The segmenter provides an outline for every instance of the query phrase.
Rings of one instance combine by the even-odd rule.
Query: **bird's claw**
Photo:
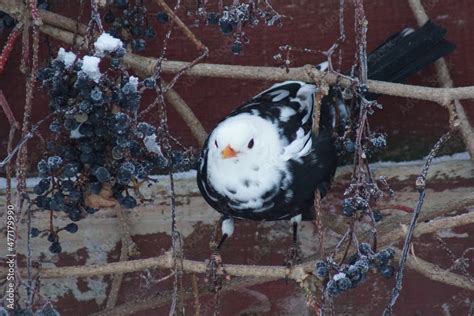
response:
[[[207,264],[205,281],[208,283],[209,289],[212,292],[217,292],[222,288],[223,280],[227,278],[226,272],[222,263],[222,258],[218,252],[214,252],[211,256]]]
[[[285,261],[285,267],[286,265],[287,269],[291,269],[294,265],[301,263],[301,259],[300,252],[298,245],[295,243],[293,243],[288,250],[288,252]]]

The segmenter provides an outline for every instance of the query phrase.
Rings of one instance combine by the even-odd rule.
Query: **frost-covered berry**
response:
[[[369,261],[366,257],[362,257],[357,260],[354,265],[359,268],[362,274],[366,274],[369,270],[370,269],[370,265]]]
[[[133,173],[126,169],[119,169],[117,173],[117,182],[124,185],[128,184],[131,180],[132,174]]]
[[[343,200],[342,209],[343,216],[344,215],[348,217],[352,217],[354,214],[356,210],[353,205],[352,200],[351,198],[347,198]]]
[[[144,80],[144,86],[149,89],[151,89],[155,87],[156,87],[156,82],[155,78],[151,77],[149,77]]]
[[[369,255],[373,254],[373,251],[371,247],[368,243],[364,242],[359,244],[359,251],[364,255]]]
[[[96,87],[91,91],[90,96],[92,101],[96,103],[100,103],[103,99],[103,95],[101,90],[97,87]]]
[[[153,126],[145,122],[141,122],[137,124],[137,130],[145,136],[149,136],[153,135],[156,131],[156,128]]]
[[[94,172],[94,174],[99,182],[103,183],[109,181],[110,179],[110,174],[108,170],[104,167],[98,167]]]
[[[359,266],[351,265],[347,270],[346,274],[349,278],[351,281],[353,286],[355,285],[362,280],[363,275]]]
[[[341,293],[337,285],[337,282],[333,280],[331,280],[327,283],[326,288],[327,294],[332,297],[336,296]]]
[[[315,276],[319,278],[320,279],[325,279],[329,274],[329,267],[327,263],[323,261],[317,261],[315,264],[314,272]]]
[[[61,129],[61,123],[59,121],[55,120],[49,125],[49,130],[54,133],[59,133]]]
[[[57,156],[50,156],[47,161],[47,165],[49,170],[55,170],[59,168],[63,162],[63,160],[61,157]]]
[[[385,265],[394,257],[394,253],[393,249],[389,248],[388,248],[378,252],[375,256],[375,257],[379,264],[384,265]]]
[[[344,147],[347,153],[353,153],[355,150],[355,146],[354,142],[351,141],[351,140],[348,140],[344,141]]]
[[[37,169],[39,173],[42,177],[48,174],[49,171],[47,161],[43,159],[44,160],[40,160],[37,165]]]
[[[337,286],[340,291],[342,292],[347,290],[352,287],[352,283],[350,280],[346,275],[346,274],[341,272],[341,273],[336,274],[333,278],[334,281],[336,281]]]

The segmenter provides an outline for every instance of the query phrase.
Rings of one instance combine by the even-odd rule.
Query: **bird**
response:
[[[256,95],[222,119],[207,137],[201,152],[197,173],[197,185],[206,202],[222,216],[222,235],[216,249],[220,249],[226,239],[234,234],[234,219],[261,221],[288,220],[293,226],[293,246],[297,245],[297,230],[302,220],[312,220],[316,217],[313,204],[316,190],[322,198],[329,192],[338,164],[338,152],[336,141],[340,128],[349,123],[351,113],[338,86],[330,87],[328,95],[322,97],[318,135],[313,132],[313,121],[315,94],[319,89],[315,84],[298,81],[286,81],[274,85]],[[388,38],[367,56],[368,79],[394,82],[401,82],[421,69],[453,51],[456,45],[444,39],[447,30],[429,20],[419,29],[406,28]],[[328,68],[328,61],[315,66],[322,72]],[[373,100],[378,96],[369,92],[365,98]]]

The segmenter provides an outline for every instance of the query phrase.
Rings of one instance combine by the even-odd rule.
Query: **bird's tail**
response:
[[[444,39],[447,30],[429,20],[423,26],[418,29],[406,28],[400,32],[393,35],[380,45],[368,55],[367,63],[368,75],[368,79],[399,83],[440,58],[452,52],[455,48],[454,44]]]
[[[375,80],[400,83],[423,68],[440,58],[450,53],[455,49],[455,45],[443,38],[446,34],[447,30],[429,20],[421,27],[417,29],[407,28],[391,36],[375,49],[367,55],[367,61],[368,79]],[[340,135],[344,130],[344,128],[350,119],[350,113],[346,106],[340,88],[331,88],[328,95],[323,98],[321,110],[321,127],[323,129],[336,130]],[[370,100],[374,100],[378,96],[375,94],[369,94],[365,97]],[[316,67],[322,70],[327,66],[327,63],[322,63]]]

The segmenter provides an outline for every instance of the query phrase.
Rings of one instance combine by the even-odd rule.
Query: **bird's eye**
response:
[[[219,147],[217,141],[218,140],[215,140],[215,145],[217,149]]]
[[[249,141],[248,146],[249,149],[253,148],[254,144],[254,139],[253,138]]]

